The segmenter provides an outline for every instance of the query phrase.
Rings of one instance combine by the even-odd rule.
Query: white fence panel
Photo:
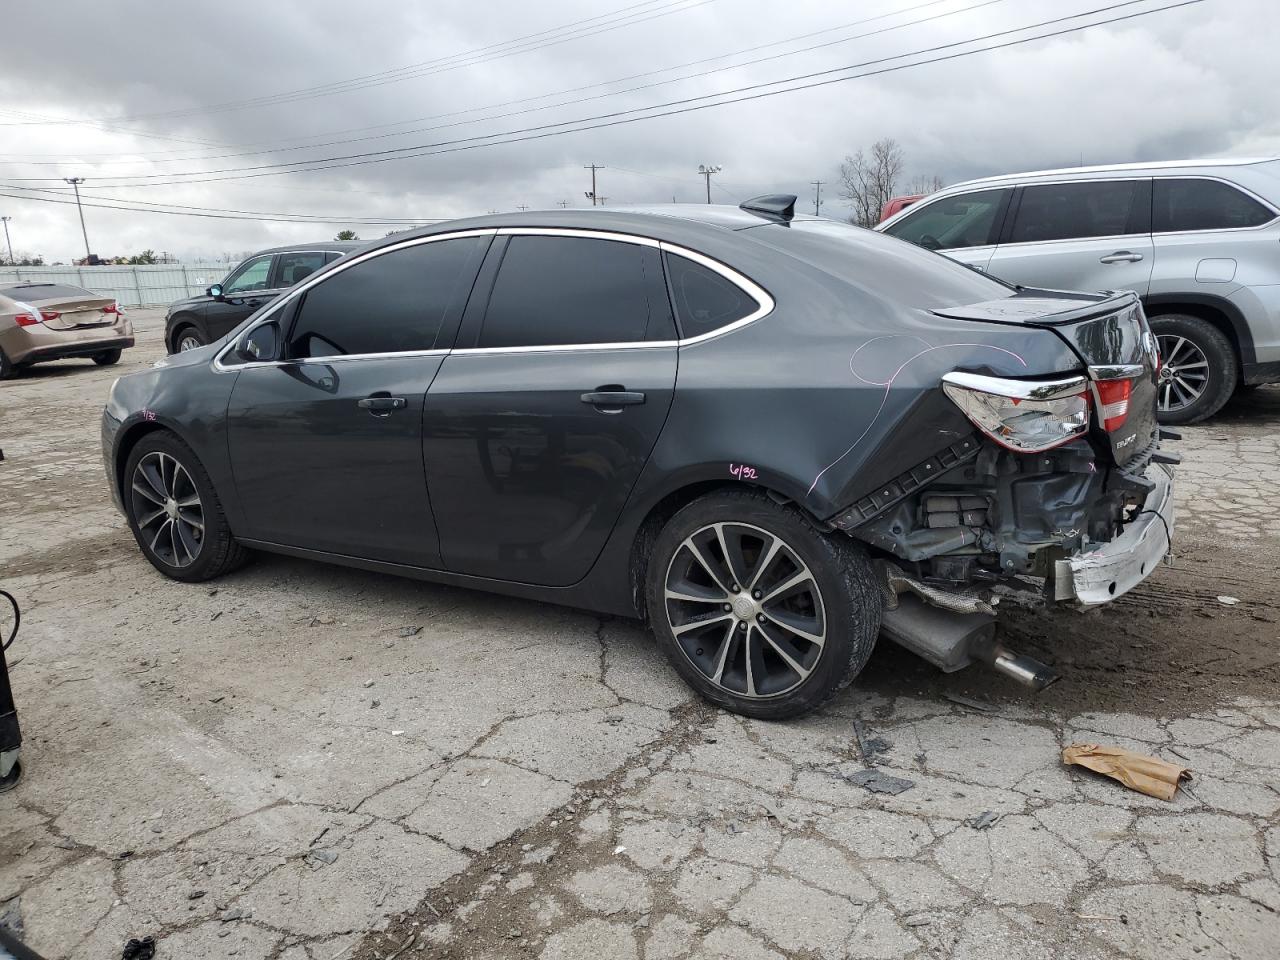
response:
[[[26,267],[0,266],[0,282],[23,281],[68,283],[105,296],[111,296],[126,307],[163,306],[185,297],[203,293],[208,286],[224,278],[233,265],[224,263],[166,264],[131,266],[104,266],[90,267],[60,266]]]

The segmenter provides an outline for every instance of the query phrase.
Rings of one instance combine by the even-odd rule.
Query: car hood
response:
[[[181,310],[195,308],[212,302],[214,298],[202,294],[178,300],[170,304],[168,308],[168,313],[171,314]]]

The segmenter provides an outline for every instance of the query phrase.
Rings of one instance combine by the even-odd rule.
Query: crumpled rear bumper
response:
[[[1173,480],[1171,469],[1155,463],[1146,470],[1146,477],[1156,484],[1139,514],[1118,537],[1087,552],[1055,562],[1053,594],[1055,600],[1075,602],[1083,606],[1092,606],[1104,603],[1123,595],[1143,581],[1170,552],[1174,518]]]

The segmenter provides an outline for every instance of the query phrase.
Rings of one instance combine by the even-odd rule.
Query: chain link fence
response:
[[[167,264],[128,266],[52,266],[30,267],[0,266],[0,282],[23,281],[68,283],[101,295],[114,297],[121,305],[128,307],[163,306],[186,297],[203,293],[208,286],[222,280],[236,264],[205,263],[201,264]]]

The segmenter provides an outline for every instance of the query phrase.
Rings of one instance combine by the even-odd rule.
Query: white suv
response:
[[[1162,423],[1193,423],[1214,414],[1237,389],[1280,381],[1280,159],[1170,162],[1066,169],[1003,176],[957,184],[927,197],[879,225],[876,229],[939,252],[1012,283],[1043,288],[1090,290],[1133,290],[1141,297],[1159,343],[1163,364],[1158,404]]]

